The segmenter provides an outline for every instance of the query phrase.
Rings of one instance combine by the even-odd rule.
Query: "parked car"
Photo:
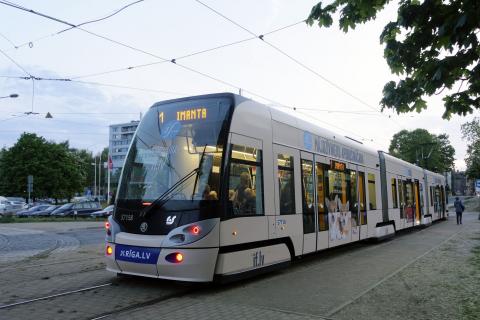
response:
[[[51,214],[51,216],[73,216],[75,211],[77,212],[77,216],[89,216],[92,212],[97,211],[102,208],[98,202],[79,202],[77,203],[69,203],[62,206],[54,210]]]
[[[50,216],[53,211],[57,208],[59,207],[55,205],[48,205],[48,207],[46,209],[37,211],[34,213],[34,216],[42,217],[46,217]]]
[[[114,205],[110,205],[105,208],[101,210],[97,211],[94,212],[89,215],[93,218],[100,217],[107,217],[112,214],[114,207]]]
[[[36,215],[37,212],[42,211],[48,208],[50,206],[48,205],[37,205],[25,210],[21,210],[16,212],[16,216],[19,217],[25,217],[32,216]]]
[[[6,213],[10,211],[11,205],[8,199],[0,196],[0,217],[2,216]]]
[[[14,212],[28,208],[27,204],[24,198],[20,197],[6,197],[10,202],[12,209],[13,213]]]

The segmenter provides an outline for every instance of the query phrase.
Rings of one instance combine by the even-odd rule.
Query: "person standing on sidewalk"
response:
[[[460,197],[456,197],[455,201],[454,202],[455,212],[456,210],[457,225],[460,224],[462,224],[462,215],[465,208],[463,204],[459,198]]]

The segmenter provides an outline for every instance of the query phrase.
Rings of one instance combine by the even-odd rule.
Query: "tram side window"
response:
[[[367,224],[367,215],[366,204],[365,183],[365,174],[364,172],[360,172],[358,173],[359,185],[359,192],[360,210],[361,214],[360,217],[360,221],[361,225],[363,225]]]
[[[278,178],[280,197],[280,214],[295,214],[295,201],[294,178],[294,162],[292,156],[283,154],[278,154]]]
[[[231,157],[229,181],[229,190],[228,199],[234,215],[259,215],[263,214],[262,165],[262,154],[261,150],[255,148],[238,145],[231,145]]]
[[[410,181],[406,181],[405,184],[405,200],[406,208],[410,210],[414,207],[414,198],[412,182]]]
[[[369,201],[369,210],[376,210],[377,206],[376,205],[376,192],[375,179],[375,175],[371,173],[368,173],[368,181]]]
[[[332,170],[328,170],[328,193],[326,201],[327,208],[328,212],[332,213],[337,212],[346,212],[350,211],[350,176],[349,172],[340,171]]]
[[[439,209],[440,201],[440,190],[439,186],[435,186],[434,193],[435,191],[434,213],[435,212],[440,212],[440,207]]]
[[[392,197],[392,199],[393,208],[398,208],[397,190],[396,178],[391,178]]]
[[[399,198],[400,212],[400,218],[403,219],[405,218],[404,208],[405,204],[404,195],[404,188],[405,190],[404,182],[400,179],[398,179]]]
[[[351,215],[352,219],[352,227],[356,227],[359,226],[358,208],[357,187],[357,172],[352,170],[351,172],[350,170],[350,195],[349,199]]]
[[[302,169],[302,192],[303,220],[304,234],[315,232],[314,199],[313,171],[312,161],[301,159]]]
[[[424,214],[424,194],[423,185],[421,182],[419,185],[419,191],[420,205],[421,213]]]
[[[325,190],[328,190],[328,187],[325,187],[325,178],[323,165],[319,163],[316,163],[317,188],[317,195],[318,213],[318,217],[319,231],[325,231],[329,229],[328,220],[328,214],[325,209]]]
[[[430,206],[433,207],[433,188],[434,187],[430,186]]]

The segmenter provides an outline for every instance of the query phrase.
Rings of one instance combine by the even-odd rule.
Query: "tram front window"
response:
[[[118,198],[119,202],[142,202],[143,206],[147,206],[153,203],[160,206],[172,201],[188,200],[193,206],[201,200],[214,201],[218,200],[220,189],[220,171],[225,140],[226,122],[229,113],[231,102],[229,98],[213,98],[209,99],[182,101],[169,104],[162,104],[152,107],[145,116],[138,128],[132,143],[124,165]]]

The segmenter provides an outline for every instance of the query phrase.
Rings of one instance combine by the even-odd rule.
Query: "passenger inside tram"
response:
[[[251,189],[252,185],[251,178],[250,174],[246,170],[240,174],[238,186],[233,190],[229,190],[229,199],[232,199],[234,209],[236,213],[255,213],[256,202],[256,197],[255,192]]]

